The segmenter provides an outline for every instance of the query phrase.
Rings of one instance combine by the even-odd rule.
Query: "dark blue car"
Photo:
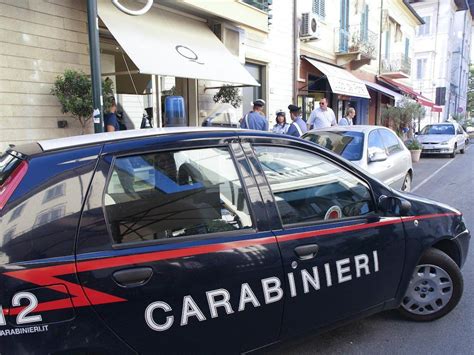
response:
[[[46,141],[11,148],[0,159],[0,354],[87,353],[197,353],[249,351],[310,330],[320,331],[340,323],[394,307],[413,320],[430,321],[449,313],[459,301],[464,288],[460,270],[466,259],[470,235],[460,212],[450,207],[388,188],[332,152],[300,139],[244,130],[175,128],[117,132]]]

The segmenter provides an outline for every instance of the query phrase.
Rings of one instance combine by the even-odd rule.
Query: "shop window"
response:
[[[185,150],[169,152],[160,152],[116,159],[105,197],[105,209],[110,229],[115,243],[129,243],[154,240],[158,240],[203,234],[228,232],[251,228],[252,222],[246,198],[239,179],[233,160],[228,150],[224,148],[208,148],[204,149]]]

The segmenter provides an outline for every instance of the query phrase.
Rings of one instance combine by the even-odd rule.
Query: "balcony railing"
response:
[[[269,7],[272,3],[272,0],[241,0],[242,2],[254,7],[260,10],[265,12],[269,12]]]
[[[392,54],[390,59],[382,59],[381,71],[383,74],[394,73],[404,73],[409,77],[411,73],[411,59],[403,54],[394,55]]]
[[[356,26],[351,26],[347,28],[338,28],[336,31],[336,46],[338,54],[361,53],[365,58],[374,59],[377,57],[377,49],[378,37],[377,33],[371,31],[358,25]]]

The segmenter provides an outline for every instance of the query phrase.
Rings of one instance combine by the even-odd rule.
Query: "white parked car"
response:
[[[396,189],[404,191],[410,191],[413,177],[413,172],[411,156],[409,151],[401,140],[393,131],[385,127],[380,126],[362,125],[357,125],[353,126],[340,126],[322,129],[311,130],[301,137],[318,144],[331,150],[359,166],[386,184]]]
[[[457,152],[464,153],[466,146],[466,138],[464,134],[464,131],[460,125],[456,122],[446,122],[442,123],[430,124],[426,126],[418,133],[416,137],[423,147],[422,154],[449,154],[451,158],[454,158]]]

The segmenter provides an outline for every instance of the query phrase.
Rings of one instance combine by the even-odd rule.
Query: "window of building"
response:
[[[427,59],[425,58],[420,58],[416,60],[417,66],[416,78],[419,80],[420,80],[424,79],[425,75],[426,67],[427,63]]]
[[[404,59],[407,60],[409,59],[410,41],[409,38],[405,38],[405,42],[404,55]]]
[[[365,183],[346,171],[313,153],[288,147],[278,147],[258,146],[254,148],[270,185],[283,223],[285,225],[360,216],[368,214],[374,210],[370,190]]]
[[[391,32],[389,28],[385,33],[385,51],[384,55],[385,59],[389,60],[390,58],[390,48]]]
[[[425,23],[422,25],[418,26],[418,29],[417,34],[419,36],[423,36],[430,35],[430,31],[431,17],[429,16],[424,16],[426,17],[422,17],[422,18]]]
[[[50,188],[46,191],[43,199],[43,203],[45,203],[52,200],[64,195],[65,193],[65,183],[61,183]]]
[[[252,6],[258,9],[263,11],[268,12],[269,8],[269,7],[272,3],[272,0],[242,0],[243,2]]]
[[[242,90],[242,106],[244,113],[249,111],[252,107],[252,103],[257,99],[262,98],[264,99],[264,88],[263,90],[264,82],[264,66],[252,63],[246,63],[245,67],[247,70],[255,79],[261,85],[257,87],[244,87]]]
[[[10,218],[9,222],[11,222],[20,217],[23,211],[26,204],[25,202],[24,204],[17,206],[13,211]]]
[[[58,205],[41,213],[37,215],[35,222],[35,227],[39,227],[40,226],[62,218],[65,214],[65,205]]]
[[[240,182],[235,165],[229,151],[225,147],[161,152],[116,159],[111,177],[107,187],[105,198],[105,209],[110,229],[115,243],[128,243],[172,238],[204,234],[227,232],[251,228],[252,222],[245,194]]]
[[[312,11],[313,13],[318,15],[322,18],[324,19],[325,17],[325,0],[313,0],[312,5]]]
[[[361,14],[361,23],[360,28],[361,26],[360,33],[360,40],[363,41],[367,41],[368,39],[368,32],[369,12],[369,8],[368,4],[363,5],[363,10]]]

